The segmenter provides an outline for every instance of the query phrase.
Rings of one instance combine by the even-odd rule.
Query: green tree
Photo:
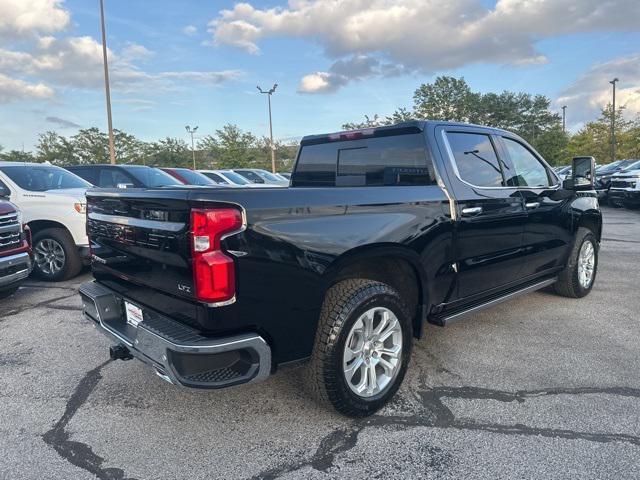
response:
[[[422,84],[414,93],[413,98],[414,102],[413,111],[413,118],[467,122],[471,120],[479,100],[480,94],[473,93],[464,78],[457,78],[445,76],[439,76],[432,84]]]
[[[36,162],[36,159],[32,153],[27,151],[28,152],[17,150],[11,150],[0,154],[0,161],[27,162]]]
[[[36,156],[39,162],[49,162],[56,165],[68,165],[77,163],[73,145],[69,140],[53,131],[48,131],[38,135],[38,142],[36,146]]]
[[[218,157],[217,158],[218,168],[251,167],[256,159],[256,137],[252,134],[248,132],[243,132],[237,125],[227,124],[215,132],[215,143],[217,146]]]
[[[117,163],[122,164],[145,164],[146,162],[147,145],[142,141],[132,135],[117,129],[114,129],[114,149]]]
[[[159,167],[186,167],[188,168],[192,166],[192,157],[191,150],[185,141],[179,138],[167,137],[156,142],[147,144],[145,156],[147,165]]]
[[[102,132],[96,127],[86,129],[82,129],[75,135],[71,139],[74,155],[74,163],[79,164],[101,164],[110,162],[109,147],[108,137],[106,133]]]

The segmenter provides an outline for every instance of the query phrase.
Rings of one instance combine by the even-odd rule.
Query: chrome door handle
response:
[[[531,203],[526,203],[525,206],[528,209],[534,209],[539,207],[540,205],[540,203],[538,202],[529,202]]]
[[[467,208],[463,208],[462,210],[462,214],[465,215],[475,215],[480,213],[483,211],[482,207],[469,207]]]

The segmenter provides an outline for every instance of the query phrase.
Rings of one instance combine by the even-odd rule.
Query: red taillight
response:
[[[220,247],[222,236],[241,229],[243,224],[242,212],[233,208],[215,208],[213,209],[192,209],[191,214],[192,236],[192,249],[195,295],[198,300],[213,303],[224,302],[232,299],[235,295],[235,268],[233,259],[222,252]]]

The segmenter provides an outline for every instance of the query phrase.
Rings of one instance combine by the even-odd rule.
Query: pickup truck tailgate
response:
[[[87,231],[91,240],[93,265],[96,277],[102,273],[138,285],[193,299],[193,279],[190,248],[190,209],[187,190],[147,190],[127,189],[126,191],[92,190],[87,193]]]

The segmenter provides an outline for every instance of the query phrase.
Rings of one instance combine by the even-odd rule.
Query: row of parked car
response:
[[[596,169],[595,187],[601,202],[608,202],[609,206],[618,207],[636,208],[640,206],[640,159],[623,159],[607,164],[598,166]],[[556,167],[556,172],[561,179],[571,177],[571,166]]]
[[[166,168],[162,169],[136,165],[93,165],[71,166],[63,168],[47,164],[0,162],[0,298],[10,295],[31,272],[46,281],[62,281],[75,277],[90,259],[90,250],[86,232],[86,207],[85,192],[90,187],[111,188],[159,188],[183,185],[207,187],[245,188],[283,187],[289,185],[288,174],[275,174],[259,169],[208,170],[196,171],[184,168]]]

